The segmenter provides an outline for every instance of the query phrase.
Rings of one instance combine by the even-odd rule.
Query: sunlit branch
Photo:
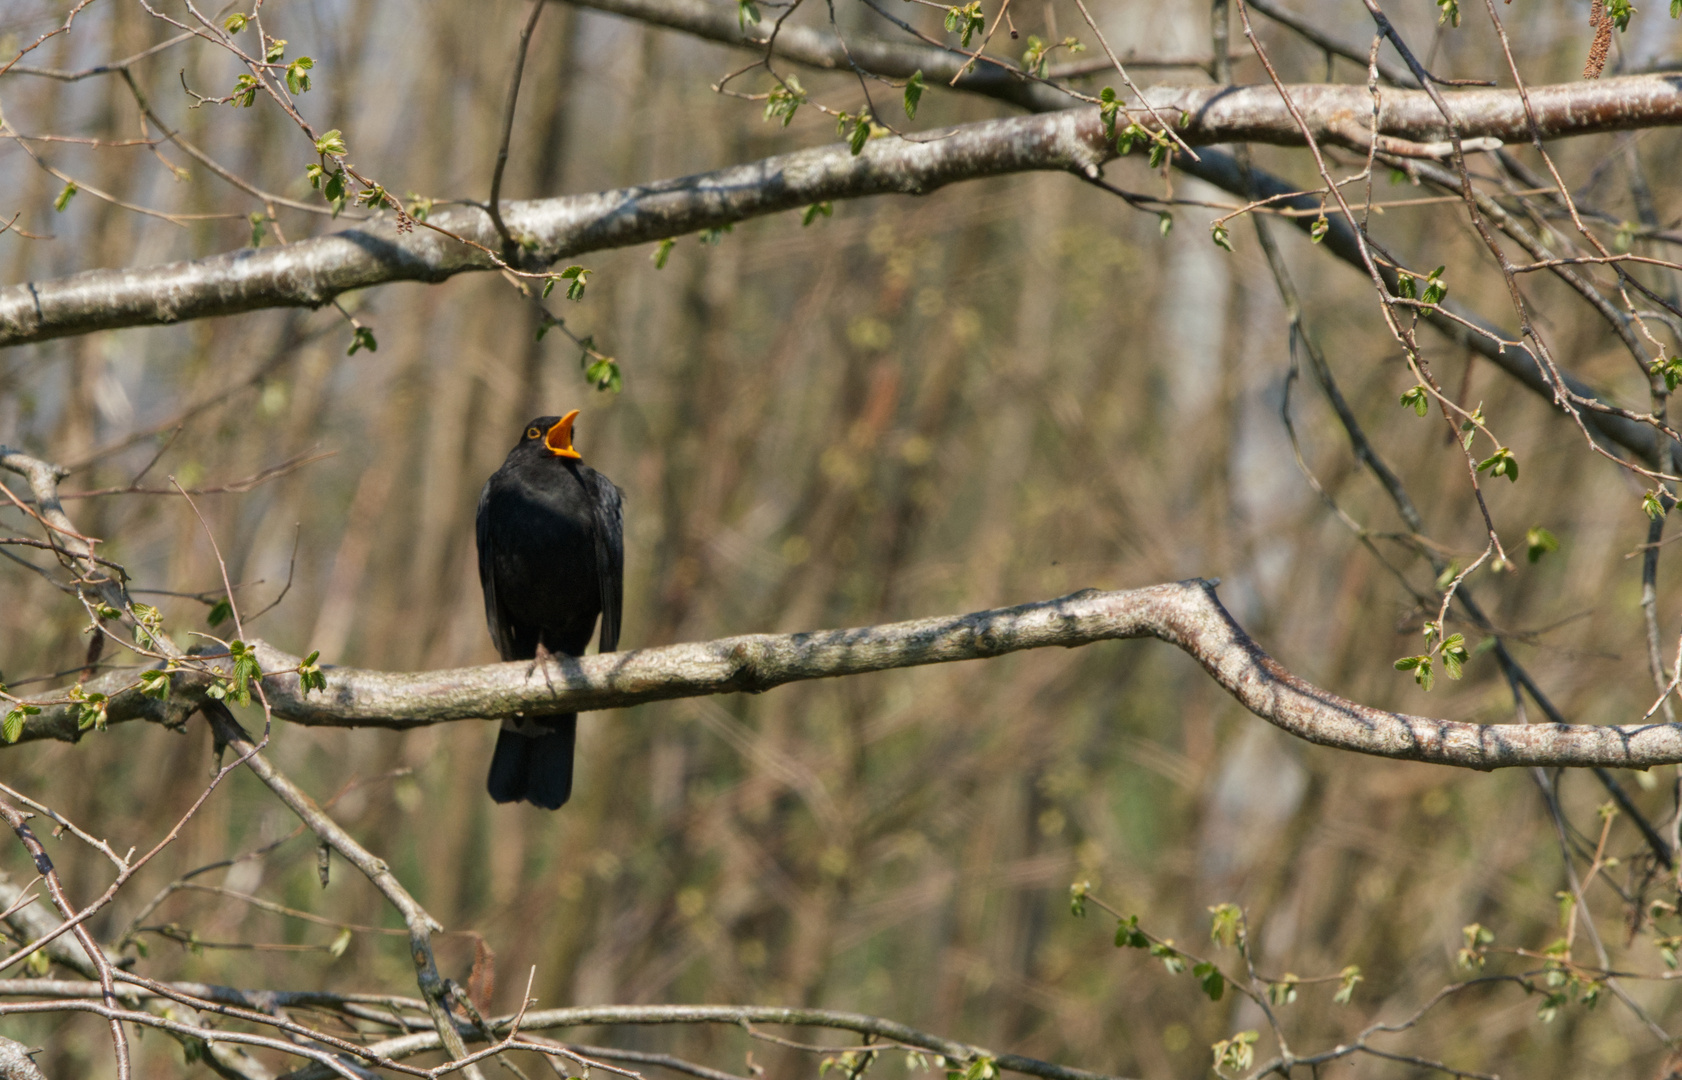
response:
[[[1557,724],[1489,725],[1421,717],[1362,706],[1299,679],[1267,655],[1218,602],[1212,582],[1193,580],[1132,590],[1082,593],[1016,607],[852,629],[781,635],[753,635],[585,657],[411,673],[327,668],[327,692],[303,695],[296,674],[269,676],[262,682],[275,716],[307,726],[409,728],[470,719],[504,719],[535,711],[597,711],[677,698],[768,690],[787,683],[1004,655],[1027,649],[1083,646],[1109,640],[1156,638],[1183,648],[1248,710],[1306,741],[1366,754],[1479,769],[1535,765],[1643,768],[1682,761],[1682,726],[1654,723],[1624,727]],[[78,739],[75,709],[57,705],[29,718],[22,738]],[[114,694],[107,715],[111,723],[155,715],[157,703],[132,689]],[[209,678],[195,670],[177,673],[171,699],[180,706],[202,700]],[[260,642],[257,651],[265,671],[298,667],[300,659]],[[127,676],[112,672],[86,684],[117,690]]]
[[[1116,154],[1095,108],[1083,107],[1031,116],[980,122],[921,134],[915,139],[874,139],[856,157],[841,145],[806,150],[699,175],[596,194],[507,204],[508,227],[523,238],[536,265],[592,251],[638,244],[822,202],[888,194],[922,194],[956,182],[1029,171],[1070,171],[1090,175]],[[347,291],[397,281],[440,281],[462,272],[495,268],[489,253],[501,243],[487,214],[472,208],[436,214],[433,223],[471,242],[464,244],[427,229],[403,233],[392,220],[309,240],[146,268],[98,270],[0,289],[0,345],[12,345],[124,326],[153,325],[275,307],[318,307]],[[1529,90],[1544,138],[1682,123],[1682,80],[1664,76],[1641,76]],[[1145,92],[1155,110],[1176,120],[1175,135],[1193,147],[1234,141],[1303,145],[1304,134],[1271,87],[1158,87]],[[1309,85],[1289,88],[1315,138],[1359,148],[1363,140],[1348,119],[1371,107],[1364,87]],[[1477,90],[1451,96],[1462,138],[1522,139],[1528,131],[1521,101],[1509,91]],[[1386,93],[1381,136],[1423,145],[1446,136],[1442,118],[1425,92],[1397,90]]]
[[[610,1005],[554,1009],[526,1012],[519,1023],[522,1031],[613,1025],[720,1025],[743,1027],[756,1024],[823,1028],[871,1036],[882,1041],[882,1049],[909,1048],[944,1058],[955,1065],[964,1065],[987,1057],[998,1069],[1055,1080],[1110,1080],[1101,1074],[1011,1054],[998,1054],[984,1048],[939,1037],[894,1021],[868,1015],[828,1010],[758,1006]],[[431,1031],[396,1037],[369,1045],[368,1051],[400,1060],[439,1047],[439,1034]],[[297,1071],[294,1080],[323,1080],[332,1075],[318,1065]],[[513,1020],[510,1016],[489,1021],[493,1034],[505,1036]]]

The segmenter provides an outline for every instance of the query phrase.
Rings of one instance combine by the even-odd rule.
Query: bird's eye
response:
[[[526,436],[529,439],[534,439],[539,437],[541,433],[539,427],[533,426],[527,429]]]

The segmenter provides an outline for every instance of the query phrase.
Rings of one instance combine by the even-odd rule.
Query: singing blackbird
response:
[[[623,584],[623,529],[620,488],[584,463],[571,443],[577,409],[561,417],[547,416],[532,420],[500,469],[489,478],[480,497],[476,525],[480,576],[490,633],[503,660],[534,659],[541,654],[583,655],[600,615],[600,652],[614,651],[619,637]],[[502,722],[487,782],[488,793],[499,803],[523,800],[548,809],[558,809],[571,795],[576,723],[576,713],[525,716]]]

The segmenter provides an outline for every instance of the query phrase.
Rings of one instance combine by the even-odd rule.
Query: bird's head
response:
[[[529,444],[548,456],[581,460],[581,456],[573,446],[572,441],[573,426],[580,411],[573,410],[560,417],[550,416],[533,419],[525,430],[523,444]]]

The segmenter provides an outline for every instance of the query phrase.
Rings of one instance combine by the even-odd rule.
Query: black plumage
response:
[[[554,655],[582,656],[600,616],[600,652],[614,651],[619,635],[623,585],[622,492],[609,480],[585,464],[571,443],[576,412],[533,419],[498,471],[485,484],[476,514],[479,567],[490,634],[503,660],[535,659],[541,650]],[[567,713],[504,720],[486,786],[498,803],[524,800],[551,810],[563,805],[571,794],[577,714]]]

